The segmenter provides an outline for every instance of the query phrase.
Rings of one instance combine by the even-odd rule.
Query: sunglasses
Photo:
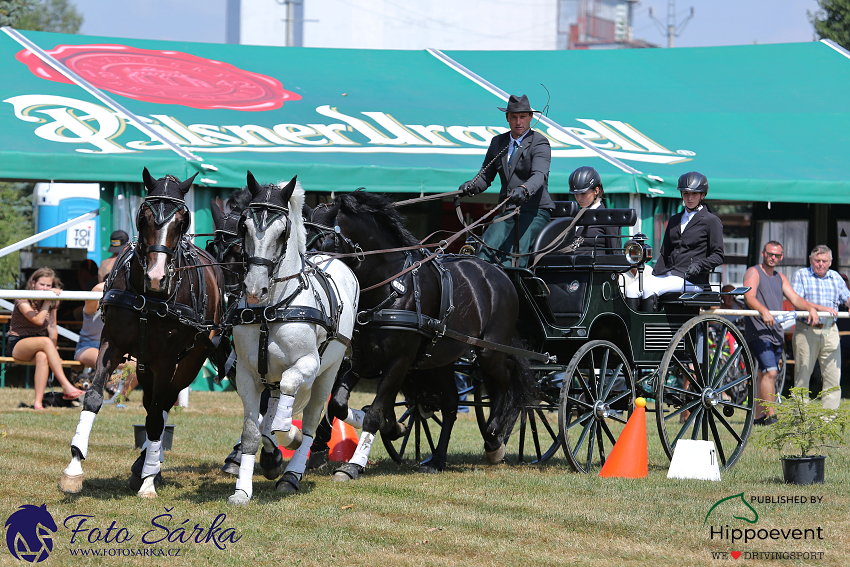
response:
[[[783,253],[772,253],[764,252],[765,256],[770,257],[781,258],[783,255]]]

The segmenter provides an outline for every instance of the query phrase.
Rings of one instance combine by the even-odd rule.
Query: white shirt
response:
[[[700,211],[704,207],[700,204],[695,211],[691,212],[686,209],[683,214],[681,223],[680,227],[681,232],[685,232],[684,231],[687,225],[695,214]]]
[[[522,145],[522,141],[531,130],[530,127],[519,139],[515,140],[512,135],[510,135],[511,143],[510,141],[508,152],[508,160],[510,163],[510,160],[515,148],[515,143],[517,147]]]

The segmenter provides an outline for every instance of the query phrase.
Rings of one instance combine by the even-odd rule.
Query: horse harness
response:
[[[136,254],[138,249],[135,241],[122,250],[106,282],[104,294],[100,301],[101,317],[105,319],[106,307],[115,306],[139,311],[139,325],[137,358],[137,366],[140,371],[146,371],[148,323],[150,314],[163,318],[170,318],[183,325],[194,327],[197,332],[196,337],[221,328],[216,322],[205,318],[207,307],[207,296],[206,279],[198,272],[198,282],[199,288],[195,290],[193,280],[189,277],[191,305],[180,304],[175,300],[182,283],[182,274],[175,283],[174,291],[168,299],[153,298],[136,290],[130,275],[133,256],[137,256],[144,270],[144,260]],[[203,271],[208,266],[201,261],[186,237],[182,237],[175,250],[168,249],[171,259],[169,263],[172,273],[182,273],[172,267],[176,264]],[[112,286],[119,269],[124,269],[125,281],[129,289],[113,289]],[[182,360],[194,346],[194,342],[179,354],[177,360]],[[151,250],[154,246],[149,246],[148,251],[165,251],[163,250]],[[163,245],[155,248],[168,248]]]
[[[469,257],[465,255],[441,254],[442,244],[436,253],[432,254],[425,247],[419,250],[425,259],[434,259],[430,264],[437,271],[440,288],[440,311],[436,319],[421,312],[421,294],[418,273],[425,261],[414,261],[410,249],[401,249],[405,255],[404,267],[395,278],[388,282],[393,290],[388,297],[373,308],[361,311],[357,314],[354,335],[359,333],[358,327],[369,327],[392,330],[415,331],[431,339],[424,352],[412,365],[413,370],[419,367],[430,357],[437,342],[444,336],[473,346],[521,356],[547,363],[554,362],[556,358],[546,353],[539,353],[488,341],[467,335],[448,328],[447,319],[454,310],[452,276],[443,264],[447,261]],[[316,229],[321,234],[333,234],[335,248],[339,249],[339,241],[343,240],[355,251],[352,255],[362,261],[364,252],[361,247],[342,234],[338,223],[335,218],[333,228],[314,222],[304,223]],[[407,272],[411,273],[416,312],[400,309],[385,309],[384,306],[396,300],[408,291],[403,279]],[[352,362],[353,372],[357,374],[357,362],[362,359],[358,340],[353,345]],[[394,250],[385,250],[379,252],[390,252]]]

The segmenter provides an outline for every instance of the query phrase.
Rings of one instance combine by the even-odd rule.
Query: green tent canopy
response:
[[[501,107],[506,93],[527,93],[536,109],[545,106],[549,90],[548,117],[535,126],[552,139],[551,191],[565,192],[569,173],[581,165],[594,165],[602,174],[606,192],[675,197],[678,175],[696,169],[710,177],[710,198],[739,200],[850,203],[850,164],[838,156],[850,137],[850,114],[845,103],[850,87],[850,59],[838,46],[819,43],[710,48],[592,51],[492,52],[389,51],[289,48],[151,41],[3,30],[0,43],[6,78],[0,88],[0,179],[139,182],[145,165],[156,177],[170,173],[182,178],[198,173],[195,184],[215,189],[242,187],[247,169],[264,182],[298,176],[307,191],[346,191],[362,186],[379,192],[439,192],[452,190],[478,171],[490,137],[508,128]]]

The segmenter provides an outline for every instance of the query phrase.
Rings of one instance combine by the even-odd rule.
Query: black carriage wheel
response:
[[[509,455],[515,455],[518,463],[542,464],[554,456],[563,445],[556,424],[557,417],[552,413],[558,410],[559,396],[562,379],[561,370],[555,370],[551,367],[532,368],[536,374],[538,387],[542,397],[540,401],[532,405],[521,408],[516,422],[506,432],[504,442]],[[483,388],[480,380],[475,380],[473,392],[474,407],[479,430],[483,435],[486,429],[491,407],[489,395]]]
[[[559,429],[568,461],[576,472],[587,473],[601,468],[626,423],[634,405],[635,393],[633,373],[627,359],[615,344],[603,340],[593,340],[582,346],[572,358],[567,368],[560,394]]]
[[[405,401],[396,401],[394,408],[403,407],[404,411],[398,422],[404,424],[407,428],[405,434],[398,439],[388,440],[381,434],[381,440],[389,456],[398,464],[403,464],[412,458],[418,463],[422,462],[423,448],[423,441],[427,443],[430,450],[429,454],[433,454],[441,432],[442,421],[436,412],[427,409],[420,404],[412,405]]]
[[[728,469],[736,462],[743,452],[753,425],[755,395],[752,357],[740,331],[726,319],[711,315],[702,315],[689,320],[674,336],[659,366],[656,388],[656,418],[660,438],[666,454],[671,459],[678,439],[709,440],[714,442],[721,468]]]

